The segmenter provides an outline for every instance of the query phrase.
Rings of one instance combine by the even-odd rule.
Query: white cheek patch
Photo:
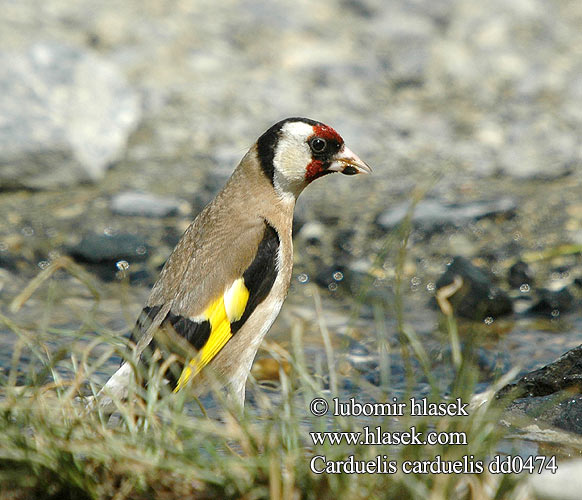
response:
[[[274,165],[275,169],[274,176],[275,187],[280,191],[286,193],[291,193],[296,196],[302,191],[306,184],[305,179],[306,166],[312,161],[311,151],[307,143],[307,139],[313,135],[313,129],[311,125],[301,122],[290,122],[283,126],[274,156]]]

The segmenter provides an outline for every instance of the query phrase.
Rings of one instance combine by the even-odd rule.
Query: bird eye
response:
[[[315,153],[321,153],[325,150],[327,146],[327,141],[324,139],[319,137],[315,137],[317,138],[312,139],[310,143],[311,150]]]

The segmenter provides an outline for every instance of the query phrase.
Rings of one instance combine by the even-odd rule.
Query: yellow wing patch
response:
[[[238,278],[224,294],[225,310],[230,323],[237,321],[242,317],[248,301],[249,296],[249,292],[244,283],[244,279]]]
[[[218,298],[210,304],[201,316],[201,320],[209,320],[211,327],[209,339],[199,352],[184,368],[179,379],[174,392],[183,388],[188,381],[199,373],[219,352],[232,336],[231,323],[240,319],[244,312],[249,296],[249,291],[245,285],[243,278],[239,278]]]

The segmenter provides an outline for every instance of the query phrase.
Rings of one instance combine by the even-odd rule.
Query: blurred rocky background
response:
[[[390,347],[398,348],[393,294],[398,288],[405,293],[404,314],[430,351],[436,374],[450,366],[450,355],[440,333],[434,292],[463,276],[463,287],[450,300],[455,313],[478,341],[477,356],[483,388],[511,366],[522,366],[522,373],[540,367],[582,342],[582,316],[580,307],[582,226],[582,3],[569,0],[524,0],[479,2],[460,0],[222,1],[1,1],[0,8],[0,299],[2,311],[34,276],[62,254],[71,256],[93,274],[101,285],[101,303],[96,312],[90,307],[93,297],[64,272],[56,275],[62,283],[33,296],[14,319],[34,330],[52,292],[50,322],[85,324],[90,309],[101,323],[121,334],[129,329],[160,268],[191,219],[218,191],[249,146],[271,124],[287,116],[307,116],[333,125],[354,151],[375,169],[371,177],[346,180],[339,175],[312,186],[300,198],[295,224],[296,265],[293,289],[271,337],[288,346],[290,322],[300,317],[313,324],[313,285],[318,286],[347,373],[360,372],[373,384],[378,381],[377,331],[385,331]],[[410,216],[411,233],[400,274],[395,273],[403,220]],[[357,296],[364,299],[357,324],[347,321]],[[403,378],[396,352],[392,364],[396,386]],[[3,345],[10,347],[12,335],[5,331]],[[11,358],[7,348],[0,365]]]

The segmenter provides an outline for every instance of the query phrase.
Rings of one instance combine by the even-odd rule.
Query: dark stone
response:
[[[451,227],[455,228],[462,227],[472,222],[485,218],[501,216],[508,218],[514,217],[517,205],[513,199],[503,198],[498,200],[488,201],[476,201],[465,203],[446,203],[439,200],[424,199],[419,202],[414,209],[411,221],[414,227],[430,234]],[[377,224],[385,230],[389,230],[403,221],[410,209],[411,203],[407,201],[381,214],[377,219]]]
[[[514,399],[526,397],[533,397],[546,396],[564,390],[574,390],[580,392],[582,391],[582,344],[564,354],[555,361],[537,370],[531,372],[521,377],[518,381],[505,386],[497,392],[496,397],[501,398],[510,397]]]
[[[508,282],[511,287],[519,289],[521,285],[526,284],[532,286],[534,279],[534,274],[532,270],[528,264],[522,261],[518,261],[510,267],[508,274]]]
[[[571,311],[576,302],[574,297],[570,291],[565,287],[556,291],[544,289],[540,289],[537,291],[538,301],[525,312],[528,314],[538,315],[552,318],[557,318],[562,314]]]
[[[448,266],[446,271],[436,282],[437,291],[447,285],[452,284],[456,276],[460,277],[463,282],[460,288],[448,300],[451,304],[456,315],[465,318],[475,320],[482,320],[487,317],[496,318],[513,312],[513,307],[510,297],[495,285],[487,272],[475,266],[467,259],[456,255]]]
[[[99,234],[91,234],[87,235],[76,245],[67,249],[67,253],[79,262],[90,263],[114,263],[120,260],[127,260],[129,263],[133,262],[146,260],[149,252],[149,248],[144,239],[135,235],[124,233],[111,235]]]

